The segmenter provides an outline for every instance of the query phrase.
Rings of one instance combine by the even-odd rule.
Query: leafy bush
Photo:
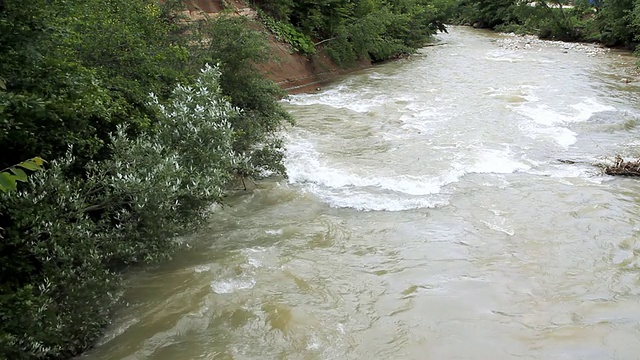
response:
[[[336,64],[346,67],[352,66],[360,59],[366,59],[376,62],[385,60],[409,53],[422,46],[430,36],[445,29],[444,22],[449,18],[453,3],[449,0],[412,0],[394,1],[372,0],[334,0],[328,1],[308,0],[292,2],[288,0],[265,1],[255,1],[262,9],[281,20],[277,21],[267,16],[263,18],[268,28],[278,36],[304,52],[305,44],[311,45],[310,38],[319,39],[318,43],[326,43],[325,49]],[[288,20],[288,24],[283,23]]]
[[[292,123],[291,117],[276,100],[286,94],[277,85],[263,76],[256,64],[270,59],[271,53],[264,35],[252,30],[248,18],[219,16],[214,19],[200,23],[196,30],[204,39],[210,39],[205,47],[191,50],[195,53],[201,52],[200,56],[212,63],[219,63],[221,73],[220,84],[223,94],[228,97],[233,106],[243,109],[239,116],[232,118],[232,125],[238,132],[233,145],[234,151],[244,154],[250,166],[240,166],[236,172],[242,176],[260,176],[266,172],[284,175],[285,170],[282,164],[283,152],[283,144],[278,134],[285,124]]]
[[[290,15],[296,3],[292,0],[254,0],[253,3],[258,7],[262,9],[270,14],[274,17],[279,20],[288,21]]]
[[[116,295],[119,273],[131,264],[166,259],[176,247],[175,236],[190,232],[206,218],[211,203],[221,201],[224,191],[237,176],[257,176],[267,171],[283,173],[281,140],[278,133],[290,117],[277,101],[283,91],[260,75],[256,64],[268,58],[267,44],[244,19],[221,17],[195,23],[183,22],[176,11],[178,0],[169,0],[160,5],[154,0],[36,0],[29,2],[0,0],[0,144],[0,175],[13,191],[0,194],[0,359],[67,358],[87,348],[105,325],[109,309]],[[26,180],[16,163],[39,155],[49,161],[47,170],[35,173],[14,190],[13,180]],[[215,67],[199,72],[204,63],[221,63]]]
[[[203,65],[198,61],[189,62],[186,41],[177,42],[173,36],[174,26],[161,17],[162,9],[152,0],[129,1],[73,0],[37,0],[26,2],[15,0],[4,0],[4,9],[0,13],[0,74],[5,88],[0,90],[0,140],[4,150],[0,154],[0,167],[4,168],[19,161],[37,156],[47,159],[54,159],[64,155],[69,145],[73,145],[75,155],[84,160],[107,157],[108,134],[120,124],[127,124],[132,132],[142,132],[155,120],[154,115],[145,104],[149,91],[166,97],[175,83],[186,80]]]
[[[598,25],[598,29],[601,36],[600,40],[607,45],[611,46],[622,45],[633,47],[633,43],[638,40],[640,33],[640,28],[634,20],[634,12],[636,17],[640,10],[640,3],[632,0],[610,0],[602,3],[602,6],[597,13],[596,18]]]
[[[294,50],[308,56],[314,55],[316,51],[315,46],[311,38],[296,29],[290,24],[276,20],[265,13],[261,11],[258,11],[260,18],[268,30],[275,35],[277,40],[290,44]]]
[[[189,232],[207,217],[209,204],[221,200],[227,182],[235,176],[235,169],[248,159],[233,150],[233,142],[238,133],[231,123],[241,112],[224,99],[219,86],[220,71],[216,68],[206,67],[193,86],[177,86],[166,104],[153,97],[150,105],[158,111],[159,119],[153,132],[132,138],[127,133],[126,126],[121,126],[111,136],[110,150],[113,155],[111,159],[88,162],[86,178],[70,177],[69,170],[77,159],[70,152],[62,159],[52,161],[49,170],[31,175],[28,188],[0,196],[0,212],[16,221],[2,232],[1,255],[0,319],[0,358],[66,357],[87,347],[105,324],[106,312],[112,302],[118,279],[116,271],[121,265],[141,261],[150,262],[165,258],[176,245],[173,237]]]
[[[526,1],[522,2],[511,0],[486,0],[475,2],[463,0],[456,9],[456,17],[458,22],[471,24],[475,23],[502,31],[536,34],[540,37],[570,41],[599,41],[608,46],[623,45],[633,49],[640,35],[640,9],[638,1],[626,0],[599,1],[577,0],[573,2],[571,7],[567,7],[567,2],[559,0],[547,1]]]
[[[326,48],[327,53],[334,63],[342,67],[346,68],[351,67],[356,65],[358,59],[358,55],[354,49],[352,44],[349,40],[348,34],[343,34],[334,38]]]

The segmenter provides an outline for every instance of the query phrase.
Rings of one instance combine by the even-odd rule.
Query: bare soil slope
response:
[[[264,30],[268,36],[274,60],[259,66],[266,76],[284,89],[290,92],[300,92],[315,89],[319,84],[329,81],[334,77],[347,71],[338,67],[330,60],[325,51],[320,46],[316,55],[310,59],[294,51],[289,44],[280,42],[271,34]],[[184,14],[195,20],[202,19],[208,16],[215,16],[222,11],[226,11],[237,16],[244,16],[254,19],[258,18],[256,12],[245,1],[239,0],[191,0],[187,2],[188,9]],[[365,61],[359,64],[358,68],[368,67],[370,63]]]

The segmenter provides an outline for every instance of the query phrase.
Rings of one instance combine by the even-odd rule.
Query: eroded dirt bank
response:
[[[293,51],[290,45],[279,41],[265,29],[272,50],[273,60],[259,66],[266,76],[275,82],[281,87],[291,93],[297,93],[312,90],[339,75],[358,69],[370,66],[369,62],[365,61],[361,62],[355,67],[347,70],[339,68],[327,55],[320,46],[317,54],[310,59]],[[184,14],[195,20],[199,20],[209,16],[213,17],[224,11],[236,16],[245,16],[253,19],[257,19],[256,11],[249,6],[246,1],[236,0],[192,0],[187,3],[188,9]]]

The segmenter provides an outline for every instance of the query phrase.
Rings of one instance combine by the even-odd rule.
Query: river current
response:
[[[640,141],[640,86],[624,81],[634,69],[635,58],[625,53],[596,51],[595,47],[523,40],[473,29],[453,27],[448,34],[439,35],[440,45],[424,48],[414,56],[351,74],[313,93],[294,95],[283,102],[298,123],[286,132],[288,179],[261,180],[254,191],[235,194],[190,241],[192,247],[161,266],[134,272],[127,280],[122,306],[116,309],[114,321],[99,345],[80,359],[509,359],[640,359],[640,182],[635,179],[609,177],[594,165],[618,154],[633,156]]]

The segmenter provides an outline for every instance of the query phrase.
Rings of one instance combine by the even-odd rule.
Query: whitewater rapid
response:
[[[423,49],[414,56],[347,75],[313,93],[293,95],[282,102],[298,123],[284,133],[286,177],[272,177],[257,182],[254,190],[230,195],[211,217],[211,221],[186,240],[190,247],[159,266],[132,271],[112,325],[96,348],[81,358],[93,360],[258,359],[382,359],[469,359],[473,360],[550,359],[637,359],[640,351],[640,184],[637,179],[607,177],[597,165],[617,155],[634,156],[640,143],[640,85],[621,81],[632,77],[637,59],[628,54],[582,45],[545,42],[456,27],[438,37],[442,44]]]
[[[376,211],[399,211],[447,205],[453,184],[470,174],[490,174],[488,186],[506,186],[505,174],[521,173],[564,178],[580,177],[596,182],[604,181],[592,165],[604,159],[595,158],[576,158],[571,151],[580,136],[574,126],[599,116],[618,117],[619,110],[606,98],[592,94],[563,100],[555,91],[541,85],[495,84],[476,90],[484,100],[476,109],[459,110],[468,95],[456,89],[433,89],[429,78],[423,78],[423,84],[411,82],[418,90],[408,95],[403,87],[396,94],[386,84],[405,81],[400,75],[384,74],[374,69],[364,72],[355,79],[347,79],[316,93],[294,95],[285,101],[294,114],[316,113],[314,121],[294,130],[287,135],[286,169],[290,184],[314,195],[332,207]],[[348,144],[333,145],[324,143],[324,136],[333,137],[324,127],[331,127],[340,137],[343,132],[351,132]],[[503,51],[488,58],[489,62],[511,59],[512,51]],[[349,147],[349,155],[345,157],[340,147]],[[412,168],[393,164],[412,162]],[[471,122],[469,117],[482,117],[479,121]],[[560,162],[563,158],[580,164]],[[556,98],[552,103],[546,100],[551,96]],[[498,113],[500,118],[491,117]]]

